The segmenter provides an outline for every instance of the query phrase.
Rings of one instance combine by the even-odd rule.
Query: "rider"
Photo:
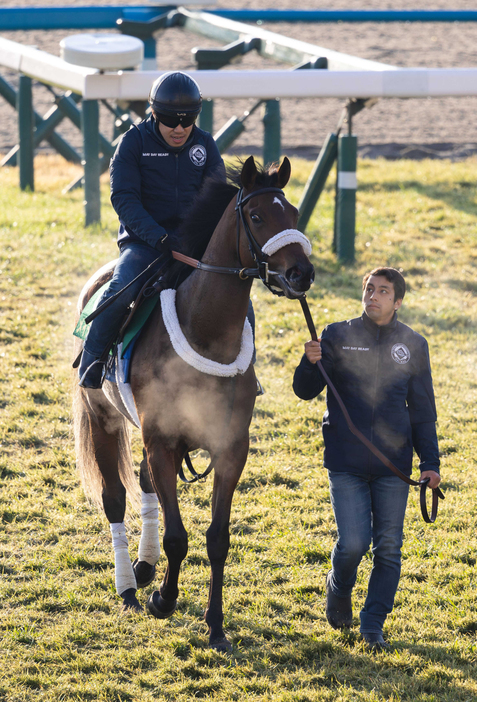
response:
[[[205,177],[214,175],[225,179],[225,167],[215,142],[211,135],[194,125],[202,107],[201,93],[197,82],[181,71],[165,73],[152,84],[149,97],[152,115],[125,133],[111,161],[110,171],[112,204],[119,217],[118,243],[120,254],[110,284],[98,302],[98,306],[123,288],[158,258],[155,270],[168,268],[172,261],[173,240],[184,212],[199,189]],[[102,313],[92,321],[85,343],[79,369],[80,385],[86,388],[101,388],[105,363],[104,356],[116,338],[128,307],[137,296],[148,276],[144,274],[123,293]]]

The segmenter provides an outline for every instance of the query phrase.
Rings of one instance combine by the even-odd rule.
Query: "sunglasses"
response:
[[[184,128],[190,127],[192,125],[197,121],[198,114],[170,115],[156,114],[157,121],[163,124],[169,128],[176,128],[180,124]]]

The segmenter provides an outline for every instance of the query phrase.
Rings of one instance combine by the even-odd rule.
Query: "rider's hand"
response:
[[[321,360],[322,356],[321,343],[320,345],[321,338],[317,341],[311,340],[305,343],[305,354],[307,358],[310,362],[314,364],[318,361]]]
[[[428,488],[437,488],[441,482],[441,478],[439,474],[435,471],[431,470],[421,471],[421,479],[420,477],[421,482],[427,478],[429,478]]]
[[[158,240],[155,245],[156,250],[157,250],[162,253],[166,254],[170,252],[170,237],[165,235],[165,236]]]

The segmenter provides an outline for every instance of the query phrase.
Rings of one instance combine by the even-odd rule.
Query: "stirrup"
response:
[[[79,381],[79,386],[83,388],[90,389],[101,389],[103,384],[106,373],[106,363],[100,359],[96,359],[88,366],[86,370],[81,377]],[[99,378],[96,377],[95,371],[98,371],[94,367],[99,365],[101,366],[101,370]],[[88,377],[91,371],[93,378]]]
[[[261,396],[265,394],[265,391],[257,377],[256,380],[257,386],[256,397]]]

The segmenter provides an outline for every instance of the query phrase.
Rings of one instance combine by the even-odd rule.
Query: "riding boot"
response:
[[[90,353],[85,349],[83,349],[80,366],[78,370],[80,387],[91,389],[98,389],[102,388],[105,362]]]

